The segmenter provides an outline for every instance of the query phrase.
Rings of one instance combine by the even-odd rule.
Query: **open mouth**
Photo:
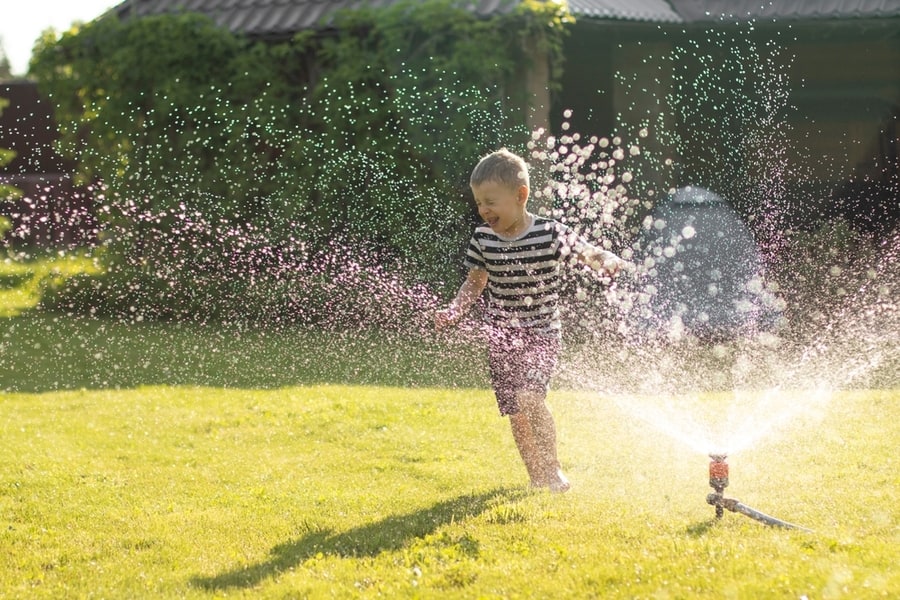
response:
[[[497,228],[496,227],[499,222],[499,217],[492,217],[494,218],[487,219],[485,220],[488,225],[493,228]]]

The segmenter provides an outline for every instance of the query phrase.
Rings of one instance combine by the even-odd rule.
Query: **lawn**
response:
[[[100,597],[105,598],[369,598],[891,598],[900,593],[897,443],[900,438],[900,388],[841,390],[732,457],[729,497],[814,532],[773,528],[728,511],[719,522],[708,504],[707,457],[628,408],[622,397],[564,387],[550,394],[560,433],[560,455],[575,487],[565,496],[529,490],[504,419],[497,416],[478,349],[436,338],[419,341],[368,333],[350,335],[302,330],[263,331],[209,326],[114,322],[29,313],[0,321],[0,554],[0,596],[12,598]],[[733,394],[708,392],[685,401],[685,411],[717,414],[734,401]],[[782,402],[798,402],[803,392],[794,390]],[[633,399],[652,406],[653,396]]]

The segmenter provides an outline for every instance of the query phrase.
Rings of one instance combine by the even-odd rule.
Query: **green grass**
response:
[[[101,270],[97,262],[86,255],[76,254],[50,255],[27,261],[13,259],[9,257],[0,258],[0,318],[18,316],[34,308],[40,301],[47,286],[60,285],[69,277],[87,274],[97,274]]]
[[[254,327],[150,322],[125,322],[94,318],[31,313],[12,319],[0,319],[0,390],[27,392],[88,389],[129,388],[148,385],[205,386],[221,388],[269,388],[335,382],[365,385],[451,387],[483,387],[488,383],[483,349],[477,343],[430,334],[417,338],[410,335],[369,331],[333,332],[304,328],[267,329]]]
[[[900,390],[839,392],[819,415],[803,415],[757,447],[733,457],[730,495],[760,510],[813,529],[815,533],[771,529],[733,513],[716,522],[707,503],[706,459],[621,410],[622,398],[562,390],[551,395],[559,425],[561,458],[576,487],[564,497],[529,491],[507,428],[488,391],[483,350],[471,341],[426,334],[417,339],[398,334],[112,321],[32,312],[46,287],[94,267],[86,258],[52,257],[0,264],[0,557],[0,597],[212,598],[216,597],[603,598],[890,598],[899,588],[895,456]],[[616,381],[652,355],[592,349],[559,378],[563,386],[598,377]],[[683,401],[688,412],[722,415],[735,400],[727,394],[709,394]],[[713,374],[724,365],[719,357],[675,357],[673,374],[682,362]],[[896,382],[895,357],[873,372],[872,382]],[[705,379],[701,375],[669,382],[670,387]]]
[[[271,332],[26,315],[0,321],[0,495],[0,597],[17,598],[376,598],[891,598],[900,590],[897,442],[900,438],[900,390],[839,391],[818,415],[803,415],[756,447],[731,457],[731,484],[726,494],[766,513],[811,528],[815,533],[770,528],[731,512],[718,522],[706,502],[708,459],[618,409],[614,398],[578,391],[553,391],[550,399],[559,423],[561,459],[575,487],[564,496],[529,491],[504,418],[498,418],[478,351],[437,338],[417,342],[362,333],[351,336],[297,330]],[[698,400],[717,410],[730,401],[728,394],[711,394]]]

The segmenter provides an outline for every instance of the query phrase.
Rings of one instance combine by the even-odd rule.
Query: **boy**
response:
[[[614,254],[594,247],[561,223],[529,213],[526,206],[530,194],[528,168],[524,160],[504,148],[482,158],[471,174],[470,184],[479,214],[485,223],[477,227],[469,244],[465,263],[469,270],[467,278],[448,307],[435,313],[435,327],[441,329],[458,321],[486,288],[488,292],[485,313],[491,380],[501,416],[509,416],[513,437],[533,486],[557,492],[566,492],[571,486],[562,471],[557,456],[555,423],[545,401],[550,378],[557,364],[560,347],[561,321],[558,307],[561,263],[570,256],[599,272],[614,275],[628,264]]]

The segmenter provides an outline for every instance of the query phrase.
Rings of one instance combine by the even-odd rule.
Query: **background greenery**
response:
[[[0,147],[0,168],[11,162],[17,154],[12,150]],[[16,188],[6,184],[0,183],[0,197],[15,197],[20,191]],[[4,216],[0,216],[0,240],[4,237],[9,226],[9,219]],[[0,115],[4,109],[9,106],[9,100],[0,96]],[[4,63],[8,65],[5,55],[0,55],[0,77],[3,73]]]
[[[517,66],[526,62],[524,38],[545,48],[558,59],[565,12],[557,3],[525,2],[510,14],[484,19],[450,1],[402,2],[380,10],[361,9],[339,14],[327,36],[304,32],[287,41],[259,42],[236,36],[196,14],[156,16],[121,22],[111,15],[38,45],[30,70],[56,107],[63,155],[76,161],[78,181],[100,184],[96,191],[107,275],[83,284],[67,301],[72,309],[114,312],[138,302],[157,316],[272,314],[275,301],[286,315],[283,278],[302,269],[329,280],[333,254],[377,255],[372,264],[398,264],[415,279],[451,288],[459,278],[458,253],[470,231],[472,214],[466,185],[469,171],[480,155],[501,145],[524,147],[526,139]]]

